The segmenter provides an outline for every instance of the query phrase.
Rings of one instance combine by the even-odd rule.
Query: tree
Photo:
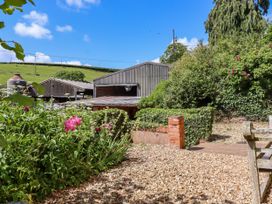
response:
[[[33,0],[4,0],[4,2],[0,5],[0,9],[4,14],[8,15],[12,15],[16,10],[22,12],[23,10],[22,8],[25,4],[30,3],[33,5],[35,5]],[[4,40],[0,38],[0,44],[4,49],[12,51],[16,54],[16,56],[19,60],[23,60],[25,56],[24,51],[21,45],[18,43],[14,41],[8,40],[10,41]],[[0,21],[0,29],[2,29],[5,27],[5,23],[2,21]]]
[[[184,45],[180,43],[176,43],[176,42],[168,46],[166,50],[162,56],[161,55],[160,61],[163,63],[167,64],[171,64],[175,62],[182,57],[183,54],[187,51],[187,47]]]
[[[270,0],[214,0],[215,5],[210,13],[206,22],[205,23],[206,32],[208,33],[210,43],[214,44],[221,38],[222,38],[234,35],[241,35],[255,33],[263,33],[263,32],[267,26],[267,21],[263,17],[263,15],[267,14],[270,4]]]
[[[61,79],[69,80],[78,81],[84,81],[85,75],[85,74],[80,71],[60,71],[56,73],[54,77]]]

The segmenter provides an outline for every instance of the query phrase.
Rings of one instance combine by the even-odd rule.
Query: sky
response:
[[[209,13],[213,6],[213,0],[188,1],[184,0],[46,0],[34,0],[36,4],[35,7],[29,4],[25,6],[23,12],[16,12],[11,16],[0,14],[0,19],[5,21],[6,27],[0,30],[0,37],[5,40],[14,40],[20,42],[25,50],[26,56],[25,61],[28,62],[36,61],[41,62],[74,64],[79,65],[87,65],[112,68],[124,68],[147,61],[158,61],[158,59],[163,53],[172,40],[172,30],[174,29],[179,40],[190,49],[194,48],[199,40],[207,41],[207,35],[205,32],[204,23]],[[4,61],[8,62],[16,60],[14,54],[0,49],[0,62]]]

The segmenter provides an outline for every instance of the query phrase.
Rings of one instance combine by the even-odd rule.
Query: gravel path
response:
[[[119,166],[106,172],[101,174],[97,177],[91,179],[80,187],[59,192],[44,202],[44,204],[63,203],[103,203],[107,204],[128,203],[186,203],[190,204],[203,203],[212,203],[217,204],[224,203],[228,204],[233,203],[250,203],[251,197],[251,191],[249,179],[247,159],[246,157],[233,156],[220,154],[212,154],[192,152],[185,150],[178,150],[156,145],[152,146],[146,145],[134,145],[130,150],[128,154],[128,159]]]
[[[91,179],[77,188],[57,192],[41,204],[72,204],[90,203],[117,204],[121,203],[144,204],[168,203],[193,204],[211,203],[216,204],[244,204],[251,203],[251,182],[248,169],[247,157],[211,153],[207,153],[173,149],[165,146],[152,145],[133,145],[130,149],[127,155],[127,160],[120,165]],[[242,130],[243,120],[235,119],[234,120],[221,122],[214,124],[213,131],[213,138],[212,143],[229,144],[243,143]],[[258,122],[253,124],[256,127],[267,127],[267,123],[262,122]],[[272,204],[272,192],[271,190],[266,202]]]
[[[235,119],[230,120],[232,121],[228,121],[218,122],[213,124],[213,134],[211,140],[212,142],[216,142],[228,144],[242,143],[246,142],[245,141],[243,137],[243,120]],[[268,123],[266,122],[255,122],[253,123],[255,128],[264,128],[268,127]]]

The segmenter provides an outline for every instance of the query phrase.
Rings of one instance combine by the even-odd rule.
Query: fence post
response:
[[[185,147],[185,138],[184,123],[184,119],[182,116],[176,117],[178,116],[174,116],[169,118],[168,119],[168,133],[169,141],[171,145],[174,145],[181,149],[184,149]]]
[[[272,129],[272,115],[270,115],[268,116],[269,120],[269,129]]]
[[[259,181],[259,171],[257,166],[256,151],[256,143],[254,140],[254,134],[252,133],[253,125],[252,123],[247,121],[248,122],[245,122],[244,136],[247,142],[248,146],[248,155],[249,161],[250,171],[252,178],[253,186],[252,184],[253,190],[253,204],[260,204],[261,202],[260,179]]]

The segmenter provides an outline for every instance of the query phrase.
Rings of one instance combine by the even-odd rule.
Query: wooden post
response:
[[[257,165],[256,152],[256,145],[254,140],[254,134],[252,133],[253,125],[251,122],[245,122],[244,136],[248,144],[248,154],[250,171],[252,178],[253,186],[252,184],[253,190],[252,194],[253,196],[253,204],[260,204],[261,202],[260,182],[259,179],[259,173]]]
[[[269,129],[272,129],[272,115],[270,115],[268,116],[269,120]]]

